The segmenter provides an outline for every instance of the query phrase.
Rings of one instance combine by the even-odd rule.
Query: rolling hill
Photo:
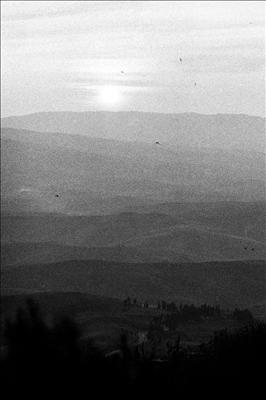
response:
[[[172,264],[160,263],[115,263],[93,260],[95,261],[71,261],[52,264],[22,265],[2,268],[2,288],[3,294],[12,294],[40,292],[78,292],[110,297],[126,298],[127,296],[136,297],[140,300],[146,300],[156,303],[159,299],[163,299],[177,302],[201,304],[205,302],[209,304],[219,304],[225,307],[249,307],[260,306],[265,303],[265,262],[261,261],[197,263]]]
[[[70,214],[91,214],[112,213],[125,207],[130,207],[161,202],[202,202],[233,201],[265,201],[265,182],[264,157],[263,153],[214,150],[193,150],[181,149],[174,151],[168,147],[142,143],[128,143],[111,140],[89,138],[84,136],[36,132],[3,128],[1,142],[1,193],[2,211],[10,213],[30,211],[39,212],[58,212]],[[60,200],[55,198],[55,193],[60,193]]]
[[[69,216],[45,213],[39,214],[3,215],[1,220],[2,264],[7,265],[26,263],[34,263],[53,262],[71,259],[92,259],[109,260],[121,262],[171,262],[229,260],[266,259],[266,241],[261,233],[265,233],[265,204],[228,204],[207,204],[189,204],[169,204],[155,205],[153,213],[147,213],[125,212],[111,215],[99,216]]]

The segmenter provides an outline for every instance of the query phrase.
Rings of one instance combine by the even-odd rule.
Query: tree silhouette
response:
[[[176,339],[173,343],[168,342],[167,349],[162,358],[156,357],[161,345],[159,340],[166,317],[171,316],[175,317],[188,316],[218,314],[220,310],[205,305],[198,307],[191,305],[183,306],[173,313],[164,311],[161,315],[152,320],[148,338],[151,342],[151,351],[149,352],[135,346],[130,346],[127,332],[122,330],[119,348],[113,352],[117,357],[108,357],[89,342],[84,343],[76,323],[66,318],[58,320],[53,324],[48,324],[35,303],[28,301],[26,310],[19,310],[14,321],[7,321],[5,333],[6,354],[1,356],[1,375],[3,384],[1,390],[7,389],[9,397],[27,396],[27,398],[37,398],[41,395],[47,397],[52,393],[60,397],[70,395],[75,398],[91,397],[94,390],[99,397],[112,395],[118,398],[137,398],[140,394],[147,398],[182,398],[190,396],[211,395],[231,393],[238,398],[249,392],[257,399],[256,390],[262,390],[264,385],[264,371],[266,352],[266,324],[253,321],[233,333],[225,330],[215,333],[209,342],[199,346],[194,354],[182,348],[180,336],[176,335]],[[241,310],[235,310],[237,319]],[[247,317],[248,313],[244,310],[243,316]]]

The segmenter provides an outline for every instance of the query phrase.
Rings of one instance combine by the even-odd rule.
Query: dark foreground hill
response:
[[[224,310],[218,305],[211,306],[206,304],[198,306],[191,304],[179,304],[158,300],[157,304],[140,302],[137,298],[132,299],[128,297],[124,300],[91,295],[86,293],[72,292],[38,292],[38,293],[2,296],[1,301],[1,320],[3,328],[0,335],[0,345],[5,345],[4,331],[8,321],[14,321],[19,310],[25,310],[29,301],[33,301],[37,304],[44,319],[48,322],[64,318],[72,318],[82,331],[82,341],[92,339],[97,346],[107,352],[118,346],[121,331],[128,332],[131,344],[135,344],[154,334],[156,330],[162,341],[158,353],[164,354],[168,341],[174,341],[179,334],[183,347],[192,349],[197,345],[210,340],[213,332],[223,329],[233,330],[248,323],[254,322],[254,318],[263,320],[265,316],[257,309],[252,309],[252,315],[249,310],[237,309]]]
[[[94,392],[100,397],[106,398],[111,395],[117,399],[154,398],[173,398],[186,399],[200,396],[206,399],[220,398],[224,398],[230,393],[236,398],[251,397],[258,398],[264,389],[264,369],[266,350],[265,342],[266,330],[265,324],[255,322],[234,332],[221,331],[214,334],[209,342],[196,347],[193,353],[187,351],[180,343],[180,337],[177,333],[173,343],[167,342],[167,349],[159,359],[157,355],[160,348],[157,331],[153,329],[145,344],[141,343],[130,344],[128,334],[123,332],[115,351],[104,353],[89,340],[81,342],[81,330],[71,319],[58,319],[49,324],[44,320],[35,303],[29,301],[27,310],[19,311],[15,320],[8,322],[5,332],[5,348],[0,357],[0,370],[2,382],[1,390],[16,398],[23,395],[29,399],[35,398],[41,387],[41,398],[47,398],[52,393],[60,398],[70,396],[77,399],[91,396]]]

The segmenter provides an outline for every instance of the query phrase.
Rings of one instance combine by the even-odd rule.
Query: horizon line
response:
[[[1,120],[8,118],[16,118],[29,116],[39,114],[48,114],[71,113],[75,114],[94,113],[105,113],[116,114],[120,113],[127,114],[125,113],[146,114],[171,115],[181,115],[188,114],[204,116],[217,116],[221,115],[228,116],[245,116],[254,118],[258,118],[265,119],[266,115],[255,115],[243,113],[212,113],[208,114],[191,111],[177,112],[162,112],[150,111],[128,110],[121,110],[117,111],[111,110],[90,110],[82,111],[64,110],[58,111],[41,111],[31,112],[23,114],[13,114],[1,117]]]

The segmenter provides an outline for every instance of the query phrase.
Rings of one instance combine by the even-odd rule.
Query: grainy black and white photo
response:
[[[243,398],[258,399],[263,388],[266,360],[266,293],[265,36],[265,1],[1,1],[1,302],[0,363],[3,398],[13,398],[134,399]]]

